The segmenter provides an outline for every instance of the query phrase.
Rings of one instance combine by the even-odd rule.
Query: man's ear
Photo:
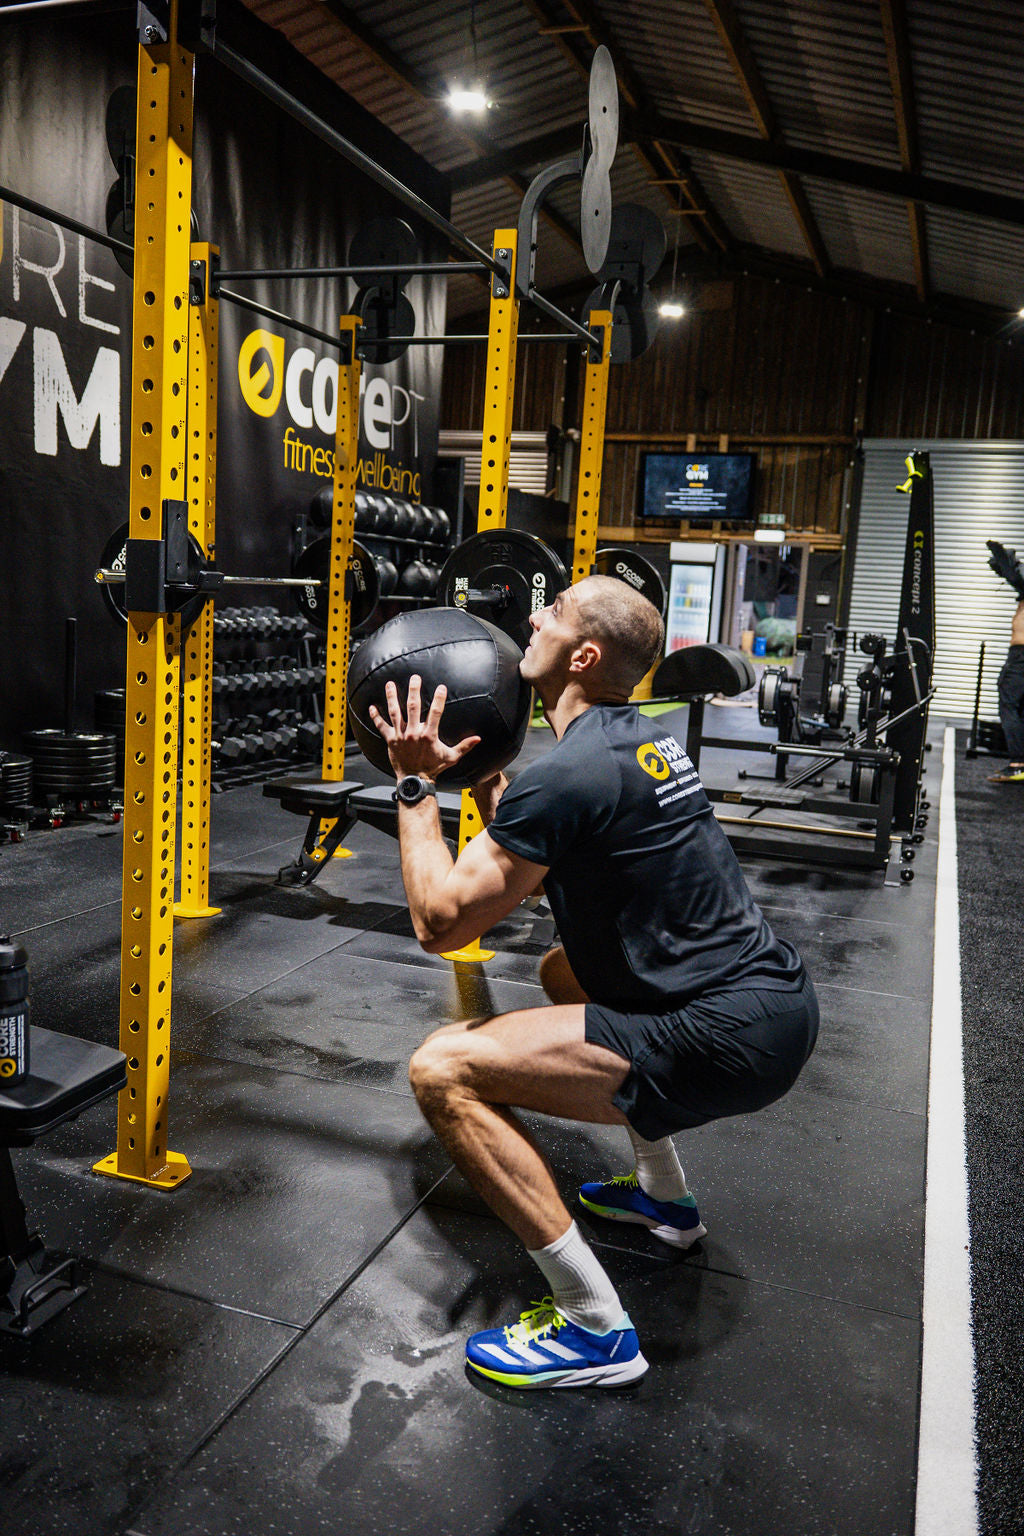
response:
[[[602,653],[600,648],[593,640],[583,640],[572,656],[570,662],[570,672],[583,672],[591,670],[602,661]]]

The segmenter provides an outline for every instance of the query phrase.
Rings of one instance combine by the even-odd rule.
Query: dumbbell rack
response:
[[[320,756],[322,737],[320,701],[324,685],[324,665],[320,639],[302,618],[268,607],[226,608],[214,613],[214,673],[212,681],[212,721],[211,788],[214,792],[258,781],[292,767],[297,760],[313,761]]]
[[[387,559],[397,566],[400,580],[403,569],[414,560],[420,560],[431,567],[438,575],[450,548],[450,541],[408,538],[370,531],[358,533],[359,540],[377,560]],[[419,595],[395,592],[382,593],[380,604],[380,616],[385,619],[392,616],[401,608],[434,602],[435,598],[436,575],[433,586]],[[408,552],[406,559],[401,558],[404,552]]]

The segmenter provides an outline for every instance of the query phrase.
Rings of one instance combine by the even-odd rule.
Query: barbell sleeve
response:
[[[235,575],[224,575],[221,579],[223,584],[277,587],[321,587],[326,584],[318,578],[286,577],[270,577]],[[96,584],[104,585],[125,583],[125,572],[102,568],[98,568],[95,573]]]

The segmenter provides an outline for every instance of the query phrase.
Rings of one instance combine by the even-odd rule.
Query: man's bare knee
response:
[[[421,1104],[426,1098],[436,1098],[457,1085],[459,1078],[458,1063],[465,1053],[461,1033],[446,1027],[430,1035],[415,1051],[409,1063],[409,1079],[414,1095]]]
[[[564,948],[557,946],[545,954],[540,962],[539,973],[540,984],[551,1002],[556,1005],[563,1004],[585,1003],[590,1000],[581,987],[566,957]]]

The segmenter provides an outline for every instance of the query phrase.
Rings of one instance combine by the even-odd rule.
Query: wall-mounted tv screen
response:
[[[687,519],[692,525],[708,528],[716,521],[734,529],[753,524],[755,518],[753,501],[755,453],[673,453],[648,451],[642,457],[639,516],[643,519]]]

